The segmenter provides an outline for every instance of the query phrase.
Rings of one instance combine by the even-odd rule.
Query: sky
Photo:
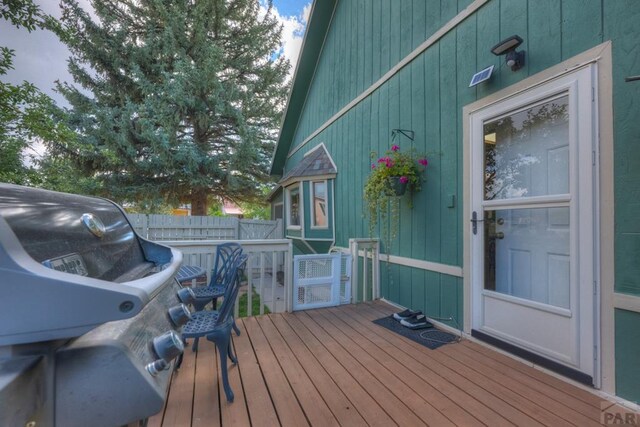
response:
[[[23,29],[17,29],[4,20],[0,20],[0,45],[15,49],[14,70],[10,70],[6,75],[0,77],[2,81],[16,84],[26,81],[32,83],[42,91],[53,98],[59,105],[66,106],[63,98],[53,90],[56,80],[74,82],[67,71],[67,60],[70,54],[65,45],[60,42],[55,35],[47,31],[37,30],[30,33]],[[283,26],[283,44],[281,53],[291,61],[290,77],[293,75],[302,42],[305,27],[311,7],[311,0],[272,0],[275,8],[274,14]],[[34,0],[43,11],[56,17],[61,17],[57,0]],[[81,5],[88,5],[91,0],[78,0]],[[266,0],[260,0],[261,4],[266,4]]]

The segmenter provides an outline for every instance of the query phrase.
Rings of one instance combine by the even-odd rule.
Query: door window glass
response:
[[[484,200],[508,199],[561,194],[569,193],[569,121],[568,96],[564,95],[484,123],[483,129],[484,143]]]
[[[485,229],[485,289],[529,300],[564,308],[569,308],[570,300],[570,236],[569,207],[491,210],[484,212]]]

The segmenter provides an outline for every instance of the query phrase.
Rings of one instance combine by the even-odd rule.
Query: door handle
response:
[[[478,219],[477,216],[477,212],[475,211],[473,211],[471,220],[470,220],[472,224],[472,231],[475,236],[477,233],[477,224],[478,222],[482,222],[485,220]]]

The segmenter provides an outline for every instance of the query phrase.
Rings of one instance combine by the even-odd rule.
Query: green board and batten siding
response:
[[[615,316],[616,368],[616,393],[620,396],[633,401],[640,403],[639,389],[640,387],[640,313],[633,312],[625,310],[615,309]]]
[[[615,290],[640,297],[640,151],[640,82],[626,84],[623,77],[640,74],[640,2],[635,0],[489,0],[486,4],[446,34],[373,92],[309,141],[286,161],[286,168],[294,166],[308,150],[323,141],[336,164],[338,173],[335,183],[336,246],[348,246],[348,238],[369,236],[367,222],[363,217],[362,188],[370,167],[369,151],[382,152],[390,146],[390,131],[397,127],[416,131],[414,146],[420,151],[431,153],[423,191],[414,195],[414,209],[402,204],[399,237],[391,251],[395,255],[462,267],[462,110],[464,106],[530,76],[607,40],[612,40],[615,161]],[[398,63],[403,58],[467,6],[472,1],[432,0],[338,0],[294,136],[287,142],[293,151],[323,124]],[[393,265],[388,274],[384,263],[381,267],[382,295],[405,306],[421,309],[433,316],[453,317],[462,325],[462,278]],[[514,34],[520,35],[527,55],[525,68],[513,73],[504,64],[504,58],[491,55],[490,48],[500,40]],[[616,370],[621,377],[620,396],[640,402],[640,376],[632,358],[619,357]],[[640,315],[617,312],[616,330],[640,330]],[[473,72],[495,64],[494,76],[490,81],[473,88],[467,88]],[[638,352],[638,346],[631,348],[617,340],[617,353]],[[401,138],[399,146],[406,148],[411,143]]]
[[[625,7],[629,2],[607,2],[604,11],[604,27],[605,37],[613,41],[613,76],[615,168],[616,259],[616,291],[633,295],[640,296],[640,230],[640,187],[638,183],[640,176],[640,87],[640,81],[625,83],[623,78],[633,75],[640,75],[640,5],[637,1],[634,8]]]
[[[640,6],[639,2],[622,1],[618,2],[604,1],[602,26],[605,39],[612,40],[613,61],[614,138],[615,150],[614,154],[615,216],[615,291],[640,297],[640,223],[638,219],[640,215],[640,149],[638,145],[640,141],[640,81],[625,83],[623,78],[633,75],[640,75]],[[640,314],[624,310],[615,310],[616,352],[616,393],[624,398],[640,403]]]

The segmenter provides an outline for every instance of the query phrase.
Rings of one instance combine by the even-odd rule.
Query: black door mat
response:
[[[377,324],[416,342],[430,349],[436,349],[441,346],[448,344],[454,343],[459,341],[459,336],[448,333],[435,328],[426,328],[415,330],[407,328],[402,325],[390,315],[379,319],[373,320],[373,323]]]

